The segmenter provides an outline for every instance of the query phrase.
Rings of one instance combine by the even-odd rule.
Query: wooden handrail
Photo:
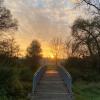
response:
[[[64,82],[67,87],[68,91],[69,94],[72,95],[72,78],[68,71],[62,66],[59,66],[59,71],[61,75],[63,78]]]
[[[44,66],[45,67],[40,67],[34,75],[33,78],[33,85],[32,92],[34,95],[34,93],[36,89],[37,85],[39,82],[44,72],[46,67]]]

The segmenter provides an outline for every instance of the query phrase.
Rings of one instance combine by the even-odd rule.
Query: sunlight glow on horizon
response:
[[[53,37],[63,37],[63,40],[68,40],[70,35],[70,27],[76,18],[82,16],[84,17],[86,14],[83,13],[83,10],[75,9],[73,9],[74,3],[75,3],[80,0],[5,0],[5,6],[9,9],[10,9],[13,16],[15,18],[18,20],[19,28],[15,35],[17,41],[20,46],[21,51],[19,52],[23,55],[21,56],[25,56],[26,54],[26,50],[27,48],[30,44],[32,40],[37,39],[41,44],[43,57],[47,57],[54,58],[54,57],[50,49],[49,42]]]
[[[44,58],[50,58],[54,59],[54,56],[50,51],[46,52],[48,51],[43,51],[42,53]]]
[[[41,48],[42,50],[41,55],[42,53],[43,58],[49,58],[54,59],[54,56],[52,52],[51,53],[51,49],[48,44],[42,41],[40,41],[37,39],[41,44]],[[19,40],[19,44],[21,45],[21,48],[20,53],[22,57],[26,56],[27,52],[27,48],[30,44],[31,43],[26,43],[26,45],[21,44],[20,44],[21,42]],[[17,41],[18,41],[18,40],[17,39]]]

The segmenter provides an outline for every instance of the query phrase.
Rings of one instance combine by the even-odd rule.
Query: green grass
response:
[[[13,99],[9,98],[9,99],[5,96],[6,97],[0,97],[0,100],[15,100],[15,99]],[[20,99],[16,99],[18,100],[29,100],[25,98],[18,98]]]
[[[73,85],[73,91],[75,100],[100,100],[100,82],[91,82],[93,83],[85,82],[75,82]]]

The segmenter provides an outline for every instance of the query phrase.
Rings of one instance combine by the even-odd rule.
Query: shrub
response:
[[[65,61],[65,65],[64,65],[66,69],[70,72],[74,81],[78,80],[93,81],[98,81],[96,80],[100,79],[98,71],[95,64],[95,60],[92,60],[92,59],[88,57],[83,59],[84,58],[79,58],[71,57],[73,58],[69,58]]]

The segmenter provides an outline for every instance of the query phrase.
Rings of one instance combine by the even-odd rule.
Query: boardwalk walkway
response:
[[[38,85],[32,100],[72,100],[70,96],[68,94],[67,87],[65,85],[63,80],[60,75],[58,70],[56,69],[58,68],[50,68],[52,69],[47,69],[44,74],[41,80],[40,79],[40,83]]]

